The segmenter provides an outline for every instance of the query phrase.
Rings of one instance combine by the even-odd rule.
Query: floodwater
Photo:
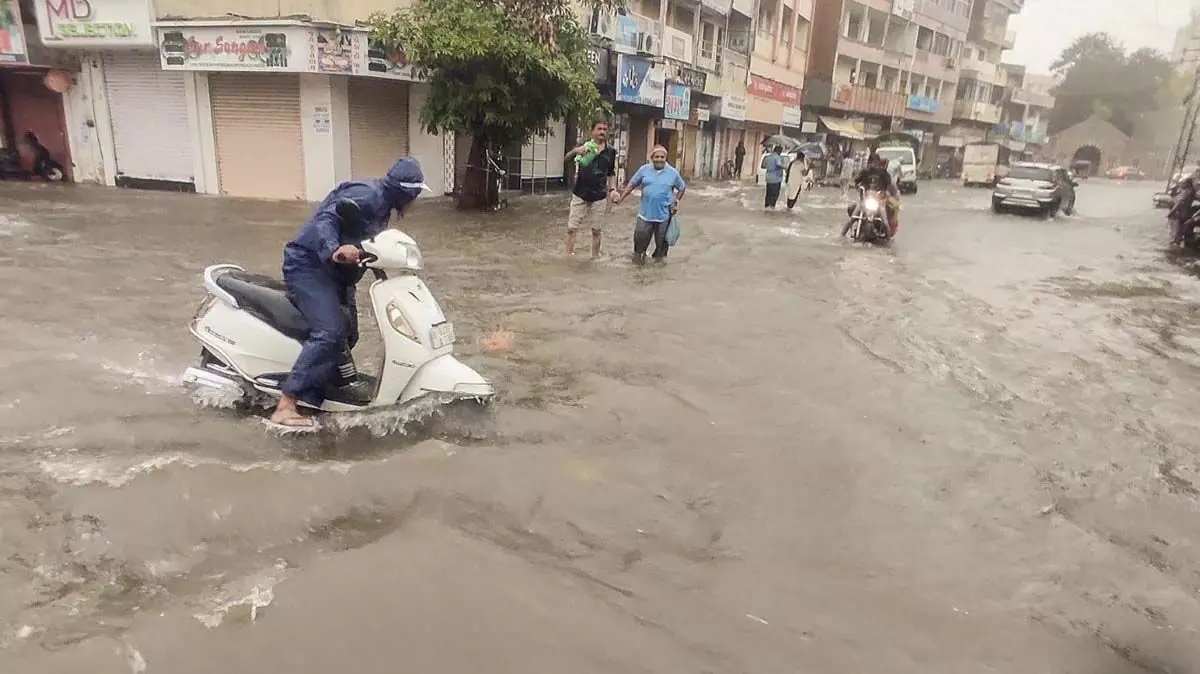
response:
[[[493,380],[499,392],[491,420],[431,420],[380,438],[364,431],[317,439],[279,439],[249,417],[196,407],[177,383],[198,353],[185,328],[202,296],[199,272],[223,260],[270,273],[307,206],[76,187],[0,184],[0,671],[24,674],[430,672],[984,673],[1200,672],[1200,537],[1197,414],[1200,409],[1200,273],[1191,260],[1164,252],[1163,212],[1150,208],[1153,186],[1090,181],[1080,188],[1078,215],[1051,220],[991,215],[987,192],[930,182],[906,202],[900,236],[889,249],[839,242],[841,202],[831,190],[812,193],[795,213],[761,211],[761,189],[696,187],[683,203],[683,238],[664,267],[632,268],[627,259],[634,207],[618,207],[599,262],[561,256],[565,195],[526,198],[496,216],[459,215],[436,203],[420,204],[403,225],[423,246],[430,285],[458,327],[461,357]]]

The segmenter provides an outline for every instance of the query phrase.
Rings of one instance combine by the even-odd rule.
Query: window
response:
[[[874,89],[874,88],[878,88],[878,73],[874,71],[863,73],[861,79],[863,86]]]
[[[864,25],[863,17],[853,12],[849,12],[847,18],[845,28],[844,37],[856,41],[861,41]]]
[[[950,39],[946,34],[936,33],[934,37],[932,53],[941,56],[949,56],[950,52]]]
[[[926,27],[919,27],[917,39],[917,48],[924,51],[930,51],[934,38],[934,32]]]
[[[785,6],[783,9],[782,24],[780,39],[780,43],[786,47],[790,47],[792,41],[793,23],[793,13],[791,8]]]

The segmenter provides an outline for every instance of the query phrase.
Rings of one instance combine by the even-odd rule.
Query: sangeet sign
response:
[[[39,34],[44,44],[49,47],[102,47],[106,48],[150,46],[156,44],[152,27],[153,17],[149,0],[33,0],[36,11]]]

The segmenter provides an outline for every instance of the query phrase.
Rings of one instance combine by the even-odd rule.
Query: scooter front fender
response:
[[[412,377],[401,396],[400,402],[406,402],[429,393],[444,393],[467,398],[489,398],[495,393],[492,384],[473,369],[448,353],[437,357],[424,364]]]

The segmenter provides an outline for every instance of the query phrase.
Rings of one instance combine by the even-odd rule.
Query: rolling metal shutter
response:
[[[104,78],[111,118],[118,177],[194,183],[194,167],[185,91],[185,76],[182,72],[162,71],[158,53],[105,53],[103,57]]]
[[[215,73],[208,77],[221,193],[227,195],[271,199],[304,199],[306,192],[302,138],[299,76],[293,74],[255,73]]]
[[[407,82],[361,77],[351,77],[348,84],[351,172],[355,178],[374,178],[384,175],[397,159],[409,152],[408,128],[409,124],[408,108],[409,86]]]

